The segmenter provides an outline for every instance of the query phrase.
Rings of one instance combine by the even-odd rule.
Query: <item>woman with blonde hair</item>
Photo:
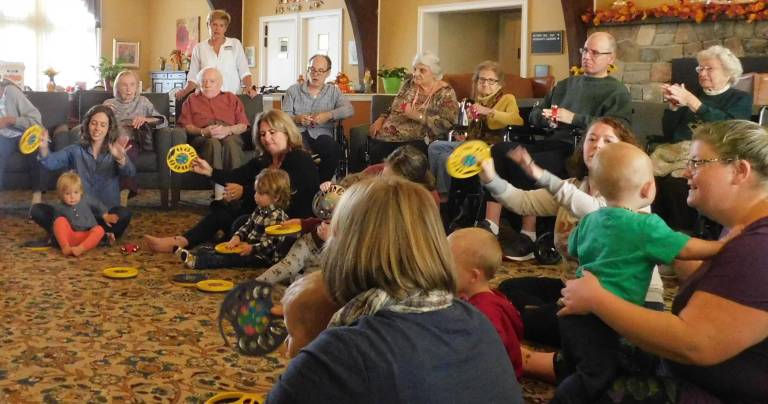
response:
[[[224,36],[231,21],[231,15],[224,10],[217,9],[210,12],[205,20],[208,28],[210,38],[195,45],[191,53],[191,59],[189,64],[188,81],[184,89],[176,93],[176,99],[182,99],[191,93],[201,84],[197,79],[198,73],[207,67],[215,67],[223,74],[222,90],[236,94],[241,93],[241,82],[243,89],[242,93],[254,98],[258,93],[252,82],[252,77],[242,44],[238,39]]]
[[[197,158],[192,163],[192,170],[196,173],[210,178],[217,184],[224,186],[224,199],[227,203],[213,203],[209,214],[183,235],[161,238],[148,235],[144,237],[149,249],[158,252],[172,252],[176,247],[189,248],[212,239],[219,230],[227,232],[238,217],[249,214],[255,210],[254,193],[254,179],[264,168],[280,168],[288,173],[291,186],[291,199],[286,213],[293,218],[303,218],[312,216],[312,200],[319,187],[319,176],[317,167],[302,146],[302,139],[297,128],[289,116],[280,110],[270,110],[259,115],[253,129],[254,143],[260,152],[258,156],[238,168],[231,170],[214,169],[205,159]]]
[[[332,402],[336,403],[475,402],[522,403],[521,389],[495,330],[487,320],[467,303],[454,298],[455,288],[454,266],[437,208],[428,192],[421,185],[392,176],[366,180],[352,186],[341,199],[331,223],[331,236],[327,242],[321,260],[325,282],[331,297],[343,307],[334,314],[328,328],[298,353],[271,392],[267,403],[301,403]]]

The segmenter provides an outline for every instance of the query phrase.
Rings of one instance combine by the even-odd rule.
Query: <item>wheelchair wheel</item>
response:
[[[554,245],[554,234],[551,232],[547,232],[538,237],[534,246],[534,256],[538,263],[545,265],[553,265],[559,262],[562,258],[560,254],[556,249]]]

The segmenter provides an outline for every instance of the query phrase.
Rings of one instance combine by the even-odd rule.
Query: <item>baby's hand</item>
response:
[[[321,182],[319,189],[324,192],[328,192],[330,190],[332,183],[331,181],[326,181],[322,183]]]
[[[330,223],[326,221],[323,221],[317,228],[317,233],[319,238],[324,241],[327,241],[330,236]]]
[[[293,218],[295,219],[289,219],[281,223],[280,222],[281,226],[286,226],[301,225],[301,219]]]
[[[239,236],[234,234],[227,244],[229,248],[233,248],[237,247],[240,243],[241,241]]]
[[[105,223],[111,226],[113,224],[117,223],[119,218],[116,214],[105,213],[102,217]]]
[[[242,249],[239,255],[242,256],[247,256],[252,254],[253,249],[253,245],[245,243],[243,245],[242,243],[241,249]]]

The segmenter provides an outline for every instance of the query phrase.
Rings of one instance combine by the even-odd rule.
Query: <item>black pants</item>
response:
[[[561,289],[565,286],[561,280],[556,278],[532,277],[506,279],[497,288],[510,300],[520,313],[524,328],[524,338],[527,340],[548,345],[554,347],[561,346],[559,327],[556,314],[559,308],[556,302],[561,296]]]
[[[551,403],[592,403],[608,389],[617,376],[619,368],[619,337],[616,332],[600,320],[596,315],[572,315],[559,318],[563,359],[573,372],[563,378],[559,383]]]
[[[214,252],[204,251],[196,254],[195,265],[195,269],[239,268],[265,268],[270,267],[272,263],[260,255],[253,255],[241,256],[238,254],[221,254]]]
[[[689,189],[686,178],[677,178],[670,176],[663,177],[655,177],[657,189],[657,195],[652,204],[652,211],[662,217],[671,228],[678,231],[684,231],[690,233],[694,231],[698,215],[696,210],[688,206],[686,201]]]
[[[411,145],[423,152],[427,156],[428,146],[423,140],[419,140],[403,142],[386,142],[368,137],[370,157],[370,164],[376,164],[381,162],[395,150],[400,147],[406,145]]]
[[[242,210],[239,203],[223,203],[220,201],[214,201],[211,205],[210,212],[193,227],[183,235],[189,243],[187,248],[192,248],[201,243],[212,240],[218,231],[229,232],[234,222],[239,216],[251,213]]]
[[[101,217],[96,217],[98,224],[108,233],[113,233],[117,239],[125,232],[131,220],[132,214],[126,207],[116,206],[110,209],[108,213],[118,215],[118,221],[110,226],[105,223]],[[34,204],[31,209],[30,214],[33,221],[50,233],[52,232],[52,227],[54,219],[54,209],[51,205],[45,204]]]
[[[330,181],[337,170],[339,162],[343,156],[343,152],[339,144],[330,136],[322,135],[315,139],[311,138],[308,132],[304,131],[302,135],[304,145],[314,154],[318,154],[321,160],[318,168],[319,172],[320,182]]]

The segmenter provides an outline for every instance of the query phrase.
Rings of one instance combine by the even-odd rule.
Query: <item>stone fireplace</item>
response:
[[[618,57],[617,70],[611,74],[623,81],[629,88],[633,101],[662,102],[660,83],[669,83],[672,78],[672,59],[695,57],[697,52],[713,45],[722,45],[732,50],[737,57],[752,56],[765,57],[768,52],[768,21],[749,23],[742,21],[725,20],[698,24],[694,22],[682,21],[669,22],[657,20],[640,23],[602,25],[598,27],[590,27],[589,33],[599,30],[609,32],[616,38],[618,47]],[[768,71],[768,63],[759,70]]]

